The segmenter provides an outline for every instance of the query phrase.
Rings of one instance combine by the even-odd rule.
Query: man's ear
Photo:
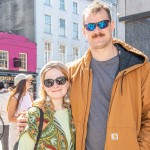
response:
[[[115,24],[114,21],[111,21],[110,26],[111,24],[111,31],[113,32],[115,28]]]

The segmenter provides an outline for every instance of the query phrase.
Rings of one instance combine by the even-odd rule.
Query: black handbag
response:
[[[41,136],[42,131],[43,123],[44,118],[42,109],[38,108],[40,107],[35,106],[33,107],[37,107],[40,111],[40,120],[38,128],[39,130],[37,137],[36,144],[35,142],[34,150],[38,149],[37,148],[38,143]],[[15,144],[13,150],[18,150],[19,139]]]

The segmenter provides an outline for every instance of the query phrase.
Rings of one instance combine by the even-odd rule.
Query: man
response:
[[[2,119],[4,123],[4,131],[1,139],[2,147],[3,150],[8,150],[8,142],[9,128],[9,124],[8,117],[7,108],[6,110],[8,101],[10,94],[10,92],[4,88],[4,84],[1,80],[0,82],[0,116]]]
[[[123,42],[116,39],[112,40],[112,33],[114,29],[114,23],[111,19],[110,10],[106,7],[98,2],[94,2],[87,7],[83,13],[83,32],[90,46],[86,53],[82,58],[71,64],[69,69],[71,74],[72,86],[70,93],[70,97],[74,121],[76,129],[76,150],[140,150],[149,150],[150,148],[150,91],[149,93],[150,85],[150,66],[147,58],[143,53]]]
[[[112,33],[114,29],[114,22],[112,22],[109,9],[98,2],[94,2],[86,8],[83,14],[83,32],[89,43],[90,47],[85,55],[70,66],[70,70],[72,82],[72,87],[70,95],[74,120],[76,129],[76,149],[79,150],[134,150],[150,150],[150,91],[150,66],[146,57],[146,56],[136,49],[123,42],[116,40],[112,40]]]

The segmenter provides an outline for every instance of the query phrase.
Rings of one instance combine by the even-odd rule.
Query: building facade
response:
[[[4,82],[7,87],[13,86],[15,76],[20,73],[28,74],[32,74],[33,76],[34,87],[35,89],[36,79],[36,57],[32,57],[35,56],[36,56],[36,45],[35,43],[30,41],[26,38],[22,36],[17,35],[4,32],[0,32],[0,80]]]
[[[29,40],[37,42],[37,67],[36,71],[38,75],[45,62],[46,63],[52,60],[57,60],[61,61],[65,63],[71,62],[83,56],[88,47],[88,43],[86,39],[82,33],[82,26],[83,28],[82,20],[82,16],[83,10],[94,0],[18,0],[10,0],[8,1],[2,0],[0,4],[0,13],[2,13],[2,17],[3,21],[0,24],[0,30],[8,31],[12,31],[13,33],[26,36]],[[112,17],[116,24],[116,29],[113,34],[115,38],[117,35],[117,16],[116,18],[117,10],[117,5],[116,0],[101,0],[101,2],[109,6],[111,11]],[[37,76],[37,85],[39,85],[39,76]]]
[[[125,41],[136,48],[142,51],[150,58],[150,1],[148,0],[127,0],[121,1],[123,0],[119,0],[119,21],[123,24],[125,25],[124,32],[123,30],[121,31],[125,33]]]

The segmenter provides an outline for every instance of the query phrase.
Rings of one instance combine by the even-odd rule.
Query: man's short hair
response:
[[[82,18],[83,20],[83,26],[85,23],[85,14],[87,13],[96,14],[100,12],[101,10],[105,10],[107,14],[110,21],[111,21],[111,16],[110,12],[109,7],[97,1],[94,1],[94,2],[87,6],[83,12]]]
[[[4,88],[4,82],[0,81],[0,90]]]

